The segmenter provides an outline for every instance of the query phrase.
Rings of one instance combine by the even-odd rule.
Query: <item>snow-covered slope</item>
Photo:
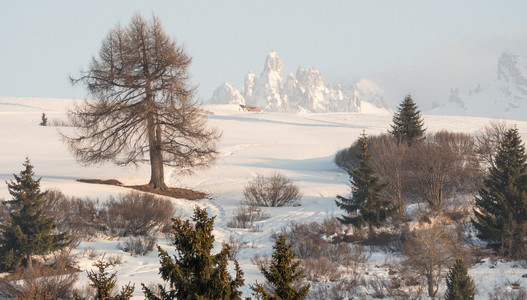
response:
[[[356,85],[350,85],[344,88],[339,84],[334,87],[330,85],[325,85],[320,71],[314,68],[306,69],[298,66],[295,76],[290,72],[284,80],[282,61],[276,52],[271,52],[266,59],[263,70],[258,78],[251,71],[246,75],[243,89],[239,92],[228,83],[224,83],[215,90],[209,102],[213,104],[224,103],[233,103],[257,106],[265,111],[276,112],[298,112],[302,111],[313,112],[355,112],[360,111],[361,102],[370,102],[380,108],[385,107],[382,97],[382,91],[372,81],[362,80]]]
[[[456,88],[451,90],[450,96],[448,102],[444,105],[428,112],[436,114],[451,114],[500,118],[518,120],[527,120],[527,61],[518,55],[508,52],[504,52],[498,59],[496,80],[489,83],[479,84],[474,88],[467,91]]]
[[[258,269],[249,260],[256,254],[272,254],[271,234],[286,226],[292,221],[321,221],[327,217],[338,216],[343,213],[335,206],[335,196],[349,193],[349,177],[331,162],[336,151],[350,145],[364,130],[368,134],[377,134],[388,130],[393,115],[378,111],[377,107],[361,102],[361,113],[315,113],[288,114],[276,112],[250,113],[240,111],[237,104],[209,105],[204,108],[214,113],[208,116],[210,125],[218,127],[223,133],[219,148],[221,156],[213,167],[190,176],[180,176],[171,168],[166,168],[166,177],[168,185],[190,188],[210,193],[212,200],[192,201],[180,199],[171,199],[184,218],[191,216],[195,204],[203,207],[216,217],[214,233],[216,238],[215,246],[218,250],[222,242],[228,241],[230,235],[247,243],[238,256],[245,278],[244,296],[251,297],[248,285],[263,279]],[[108,196],[128,192],[124,187],[85,184],[74,181],[79,178],[117,179],[126,184],[148,183],[150,173],[148,165],[126,168],[106,164],[101,166],[83,167],[76,162],[61,139],[57,129],[68,133],[68,128],[46,127],[38,126],[43,111],[51,121],[57,119],[64,120],[66,108],[78,101],[60,99],[0,98],[0,135],[2,139],[0,150],[0,181],[12,180],[12,174],[20,172],[26,155],[30,158],[37,176],[42,177],[42,188],[60,188],[66,195],[87,196],[104,202]],[[298,207],[264,208],[272,217],[261,222],[261,231],[257,232],[226,227],[242,197],[243,187],[257,174],[267,175],[275,171],[281,172],[298,185],[302,194],[302,205]],[[89,242],[83,242],[77,249],[81,269],[91,269],[94,260],[82,254],[84,249],[92,247],[97,250],[98,258],[122,255],[125,262],[108,270],[117,273],[119,284],[135,283],[135,299],[143,299],[140,283],[162,282],[158,273],[159,263],[156,251],[142,257],[133,257],[117,249],[118,240],[99,239]],[[491,286],[507,280],[522,280],[523,268],[513,269],[510,264],[501,264],[491,268],[491,262],[470,269],[471,275],[476,276],[480,298],[484,300]],[[442,129],[472,133],[478,133],[489,120],[483,118],[424,115],[424,119],[428,132]],[[380,251],[372,256],[366,267],[368,272],[375,273],[376,267],[391,255]],[[527,122],[515,122],[525,141],[527,137]],[[159,245],[173,254],[173,249],[168,240],[160,236]],[[0,198],[9,199],[6,184],[0,183]],[[80,285],[88,282],[83,272],[80,276]]]

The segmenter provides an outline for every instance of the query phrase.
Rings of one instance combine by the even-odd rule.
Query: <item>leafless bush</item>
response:
[[[262,269],[262,268],[267,270],[271,263],[271,258],[270,258],[266,255],[260,256],[258,253],[251,258],[251,263],[258,267],[258,269]]]
[[[229,236],[229,241],[225,243],[226,245],[230,247],[229,258],[231,260],[236,260],[238,255],[241,250],[242,249],[247,246],[247,242],[243,241],[236,237],[232,235]]]
[[[171,219],[175,213],[174,208],[170,200],[165,199],[150,194],[137,192],[131,192],[129,193],[120,195],[115,198],[111,197],[106,204],[107,208],[107,224],[111,233],[120,236],[144,236],[155,235],[168,225],[166,224],[171,224]]]
[[[0,278],[0,295],[7,298],[26,299],[73,299],[73,287],[79,276],[73,272],[65,273],[63,269],[56,269],[49,267],[33,267],[35,268],[17,270],[11,276]]]
[[[94,260],[97,256],[98,254],[96,249],[92,247],[88,247],[84,248],[82,256],[87,256],[90,260]]]
[[[279,173],[275,173],[269,177],[264,177],[263,175],[259,175],[244,188],[244,203],[248,205],[255,206],[280,207],[283,206],[299,206],[301,197],[298,187],[283,175]]]
[[[248,206],[239,206],[234,212],[233,218],[226,225],[231,228],[246,228],[251,229],[255,227],[255,222],[267,219],[271,216],[266,212],[258,206]]]
[[[343,280],[333,284],[320,284],[312,283],[309,293],[306,299],[315,300],[325,299],[340,300],[356,299],[356,287],[363,283],[359,280],[351,279]],[[363,299],[362,297],[357,299]]]
[[[75,197],[66,197],[61,191],[54,189],[46,190],[45,200],[46,200],[45,208],[46,214],[55,217],[57,228],[61,231],[67,231],[75,237],[79,239],[88,240],[96,236],[97,232],[105,230],[100,212],[95,205],[94,201],[87,199],[83,199]]]
[[[334,282],[340,280],[342,276],[342,272],[338,270],[339,264],[327,258],[323,257],[321,258],[305,258],[301,260],[301,266],[304,276],[310,281],[320,281],[324,282],[329,281]]]
[[[137,237],[127,238],[122,244],[118,242],[117,248],[134,256],[143,256],[147,254],[152,251],[157,241],[155,237],[150,237],[143,236]]]
[[[111,267],[112,266],[119,265],[123,263],[123,259],[122,255],[118,254],[119,255],[108,256],[107,261]]]
[[[434,298],[438,290],[440,281],[446,271],[451,265],[454,258],[454,254],[458,245],[455,242],[454,234],[452,230],[440,224],[434,224],[431,227],[414,231],[404,246],[404,252],[406,256],[405,264],[414,272],[419,275],[424,279],[423,285],[427,286],[428,295]]]
[[[362,245],[356,245],[340,242],[332,242],[329,236],[334,234],[339,231],[333,220],[329,219],[321,223],[314,222],[306,223],[298,223],[292,222],[288,227],[283,229],[280,233],[271,235],[274,240],[281,234],[284,234],[291,243],[292,249],[300,259],[309,258],[317,259],[320,258],[326,258],[330,260],[349,267],[349,264],[358,264],[363,263],[368,260],[369,256]]]
[[[498,286],[495,286],[493,291],[489,293],[489,300],[527,300],[527,290],[521,287],[519,281],[513,282],[507,282]]]
[[[59,119],[55,118],[48,122],[47,126],[62,127],[71,127],[72,125],[68,122],[61,119]]]

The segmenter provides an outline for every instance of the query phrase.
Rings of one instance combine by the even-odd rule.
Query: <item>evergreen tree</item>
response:
[[[367,225],[369,229],[370,236],[374,234],[373,227],[379,228],[397,209],[390,201],[381,198],[381,192],[386,186],[386,184],[381,183],[371,163],[371,157],[368,151],[368,140],[364,132],[359,139],[361,151],[358,156],[359,162],[359,167],[353,170],[349,171],[352,194],[350,198],[347,198],[337,195],[336,205],[348,213],[348,215],[338,219],[343,224],[350,224],[356,227],[361,228]]]
[[[302,275],[302,271],[297,271],[301,261],[295,261],[294,259],[296,255],[291,249],[293,245],[287,245],[285,236],[281,233],[273,248],[274,250],[271,264],[268,269],[262,266],[261,270],[268,283],[272,288],[267,290],[264,285],[257,283],[251,287],[257,299],[274,300],[297,300],[304,299],[308,294],[310,286],[309,284],[302,287],[296,287],[295,282],[299,280]]]
[[[132,296],[134,290],[134,286],[127,285],[122,288],[121,292],[113,296],[111,294],[112,290],[116,285],[117,280],[116,277],[116,273],[110,274],[105,270],[110,266],[109,262],[99,261],[92,264],[98,268],[98,272],[92,271],[87,271],[87,275],[89,280],[91,281],[90,286],[96,289],[96,294],[93,300],[129,300]],[[86,300],[82,297],[75,291],[74,296],[74,300]]]
[[[71,237],[66,233],[55,233],[55,219],[46,215],[44,209],[45,201],[44,197],[46,192],[40,192],[40,179],[33,179],[33,167],[27,157],[24,164],[25,169],[18,176],[13,174],[15,179],[7,183],[9,192],[14,199],[3,203],[9,205],[11,219],[8,223],[0,225],[0,268],[5,269],[12,269],[24,263],[29,269],[32,265],[32,255],[44,255],[63,248],[71,244]]]
[[[43,126],[47,126],[48,122],[48,120],[45,113],[42,113],[41,118],[41,123],[38,125]]]
[[[241,299],[241,292],[237,289],[244,284],[243,273],[235,261],[236,277],[233,279],[227,270],[227,259],[232,249],[225,244],[219,254],[211,255],[214,239],[212,234],[214,217],[209,218],[206,210],[196,207],[192,218],[193,224],[189,220],[183,221],[179,219],[174,220],[173,230],[176,253],[172,259],[167,252],[158,247],[161,262],[160,273],[163,280],[169,282],[171,290],[167,290],[159,284],[160,295],[157,295],[143,284],[144,295],[149,299]]]
[[[527,168],[525,148],[520,139],[517,129],[513,128],[507,131],[499,144],[495,160],[495,166],[490,168],[488,177],[484,180],[483,185],[476,197],[474,213],[475,217],[472,221],[478,232],[478,237],[490,243],[501,247],[504,255],[515,256],[524,246],[523,236],[525,236],[525,230],[527,223]]]
[[[412,99],[410,95],[407,95],[399,107],[397,113],[393,117],[393,125],[391,125],[392,130],[390,132],[398,141],[399,143],[404,142],[411,145],[418,141],[423,139],[425,131],[423,127],[424,123],[416,104]]]
[[[453,267],[449,271],[446,282],[447,282],[447,290],[445,294],[445,300],[473,300],[475,296],[475,285],[473,281],[468,274],[467,267],[463,261],[464,260],[457,258]]]

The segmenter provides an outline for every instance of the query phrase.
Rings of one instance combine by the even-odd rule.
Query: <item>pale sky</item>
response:
[[[412,93],[417,103],[448,98],[450,87],[471,88],[481,82],[495,79],[497,58],[505,50],[527,57],[527,1],[488,1],[482,0],[458,1],[375,1],[371,0],[355,1],[136,1],[127,0],[94,1],[1,1],[0,3],[0,97],[24,97],[83,98],[87,96],[82,87],[71,87],[67,75],[78,75],[81,68],[87,67],[92,56],[96,56],[104,36],[118,23],[127,24],[135,11],[150,19],[152,12],[159,17],[167,33],[185,46],[193,61],[190,69],[193,83],[199,85],[198,96],[204,100],[210,98],[214,89],[226,81],[241,89],[247,71],[261,73],[266,55],[272,51],[277,51],[283,61],[285,72],[295,72],[298,66],[318,68],[322,73],[325,83],[353,83],[363,77],[374,80],[386,91],[385,101],[393,106],[401,101],[406,93]]]

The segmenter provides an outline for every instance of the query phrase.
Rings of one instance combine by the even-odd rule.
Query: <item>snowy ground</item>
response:
[[[338,150],[350,145],[364,130],[368,134],[376,134],[388,131],[392,118],[391,113],[380,111],[372,107],[363,107],[360,113],[294,114],[241,112],[235,105],[213,105],[204,107],[215,114],[208,116],[210,125],[219,128],[223,133],[219,148],[222,155],[213,167],[190,176],[181,176],[172,168],[165,169],[168,186],[184,187],[206,192],[212,196],[211,200],[194,201],[171,199],[185,218],[191,216],[195,204],[208,209],[209,213],[216,216],[215,229],[216,249],[232,235],[248,244],[237,257],[245,274],[244,296],[251,296],[248,286],[263,277],[249,259],[256,254],[272,254],[271,234],[286,226],[292,221],[321,221],[328,217],[343,214],[334,204],[335,194],[346,195],[349,191],[348,175],[333,164],[333,156]],[[74,104],[76,100],[27,98],[0,98],[0,135],[2,139],[0,150],[0,180],[11,180],[13,173],[20,173],[25,156],[30,158],[37,176],[42,177],[42,188],[56,188],[68,195],[104,200],[109,196],[127,192],[125,188],[79,183],[74,180],[80,178],[117,179],[126,184],[148,183],[149,177],[149,166],[123,168],[107,164],[100,166],[83,167],[75,161],[62,141],[58,129],[68,133],[68,128],[38,126],[44,111],[49,120],[60,119],[65,120],[66,109]],[[298,185],[302,193],[302,205],[298,207],[274,208],[264,208],[272,217],[260,223],[261,232],[227,228],[226,224],[242,198],[243,187],[257,174],[268,175],[275,171],[283,173]],[[82,242],[78,248],[80,268],[91,269],[94,260],[82,255],[85,249],[95,248],[100,258],[121,255],[125,262],[109,270],[118,272],[119,284],[135,283],[135,298],[142,299],[141,283],[161,282],[158,273],[159,263],[156,250],[145,257],[133,257],[117,249],[118,240],[98,240],[91,242]],[[493,263],[488,261],[471,269],[470,273],[475,278],[480,298],[484,299],[494,284],[504,284],[519,280],[521,286],[526,287],[527,283],[521,276],[527,272],[524,268],[513,263]],[[424,116],[425,126],[429,132],[442,129],[477,134],[490,119],[472,117]],[[390,259],[385,253],[375,253],[368,264],[371,268]],[[527,122],[514,121],[524,141],[527,137]],[[166,250],[174,250],[168,241],[161,236],[158,243]],[[0,184],[0,198],[6,199],[10,198],[5,184]],[[80,286],[88,281],[83,272],[80,277]]]

